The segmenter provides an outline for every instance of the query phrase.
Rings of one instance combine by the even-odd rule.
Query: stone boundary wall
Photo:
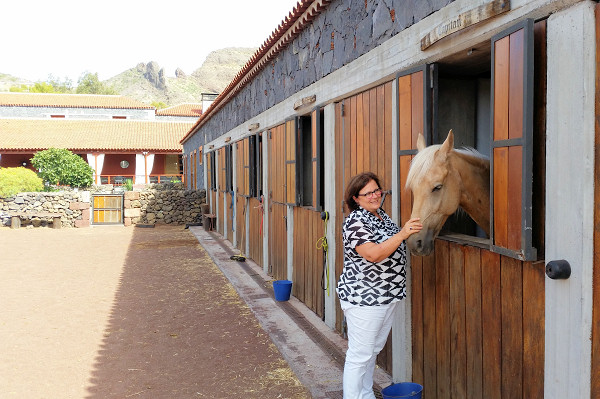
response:
[[[133,224],[190,224],[201,223],[201,205],[206,202],[206,195],[205,190],[152,190],[132,191],[125,192],[124,199],[124,222],[125,226]]]
[[[147,224],[191,224],[202,223],[201,205],[206,202],[206,195],[205,190],[159,190],[151,188],[124,192],[124,225]],[[10,214],[14,212],[43,212],[56,213],[61,216],[61,227],[89,227],[92,221],[91,213],[93,196],[90,191],[63,191],[61,192],[45,192],[19,193],[13,197],[5,198],[0,197],[0,226],[10,226],[11,221]],[[49,225],[50,220],[42,218],[22,218],[22,227],[32,226],[36,227]]]
[[[90,224],[91,208],[90,201],[90,192],[82,192],[43,192],[19,193],[13,197],[5,198],[0,197],[0,226],[10,226],[11,221],[10,214],[13,212],[41,212],[56,213],[61,215],[61,227],[88,227]],[[36,227],[41,226],[46,226],[50,221],[45,218],[36,218],[30,219],[22,218],[22,226],[25,227],[29,225]]]

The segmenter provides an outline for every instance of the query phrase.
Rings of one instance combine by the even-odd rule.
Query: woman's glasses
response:
[[[383,189],[379,188],[378,189],[368,192],[361,194],[357,194],[357,196],[362,196],[370,199],[374,197],[378,197],[382,195],[382,190]]]

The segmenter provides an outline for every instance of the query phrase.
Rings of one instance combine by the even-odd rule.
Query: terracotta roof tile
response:
[[[195,117],[199,117],[202,113],[202,103],[186,103],[162,109],[156,111],[156,115],[163,116],[172,116]]]
[[[58,119],[0,119],[0,151],[21,151],[30,150],[35,151],[50,148],[66,148],[71,150],[100,151],[130,150],[167,151],[182,151],[180,141],[194,123],[143,121],[111,120],[80,120]]]
[[[128,109],[154,109],[155,107],[148,105],[128,97],[117,95],[98,95],[76,94],[35,93],[14,93],[0,92],[0,106],[43,107],[80,108],[105,108]]]

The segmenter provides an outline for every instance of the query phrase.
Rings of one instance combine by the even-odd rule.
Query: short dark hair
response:
[[[353,197],[358,196],[359,192],[372,180],[376,182],[378,188],[381,188],[379,177],[375,174],[371,172],[364,172],[351,178],[351,179],[347,186],[344,197],[345,202],[348,209],[351,212],[358,209],[360,207],[356,202]]]

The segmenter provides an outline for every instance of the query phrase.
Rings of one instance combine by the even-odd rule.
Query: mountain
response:
[[[180,68],[175,71],[175,77],[168,77],[163,69],[155,62],[142,63],[102,82],[114,88],[119,94],[133,98],[148,104],[155,102],[162,102],[169,106],[185,103],[201,102],[201,93],[219,93],[227,86],[255,52],[258,48],[226,48],[211,52],[200,67],[187,76]],[[30,85],[35,83],[9,75],[0,73],[0,91],[8,91],[11,86]]]
[[[16,86],[27,85],[31,85],[35,83],[28,80],[23,79],[7,74],[0,73],[0,92],[4,92],[9,91],[10,87]]]
[[[103,82],[112,87],[119,93],[146,103],[157,102],[162,102],[170,106],[183,103],[200,102],[202,93],[220,93],[230,82],[256,51],[256,48],[227,48],[211,52],[200,67],[188,75],[179,69],[175,71],[175,77],[167,77],[164,71],[156,62],[152,61],[146,64],[142,63]]]

